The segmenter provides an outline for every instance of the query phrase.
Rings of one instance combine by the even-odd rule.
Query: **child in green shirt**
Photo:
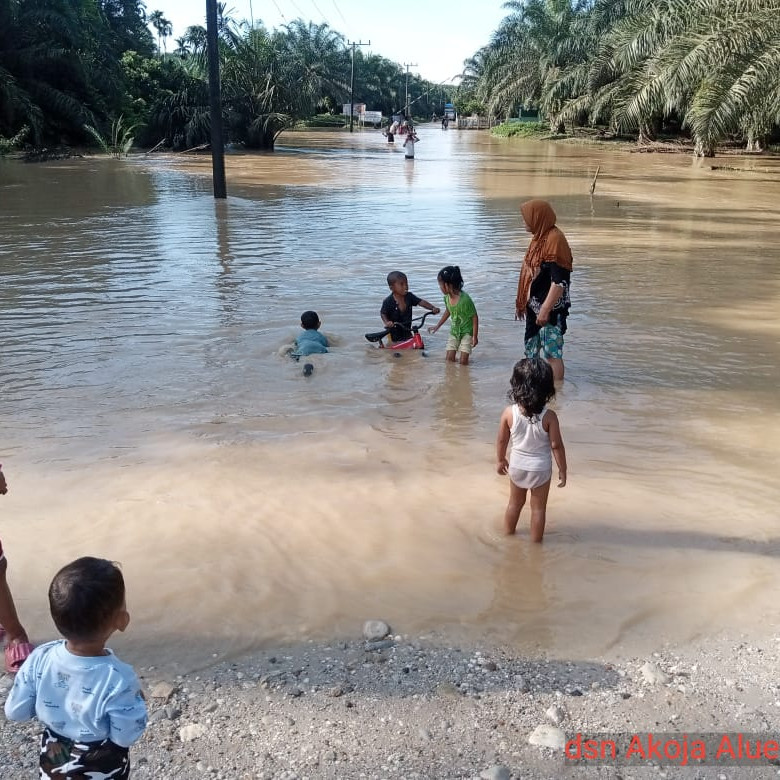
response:
[[[456,362],[457,353],[460,353],[460,365],[467,365],[473,348],[478,345],[478,329],[479,321],[475,306],[471,298],[463,289],[464,283],[459,266],[447,266],[440,271],[437,278],[441,290],[444,294],[445,310],[439,322],[428,330],[433,334],[450,318],[451,328],[446,348],[446,361]]]

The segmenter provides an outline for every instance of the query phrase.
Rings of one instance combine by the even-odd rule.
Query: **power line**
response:
[[[349,27],[349,24],[342,13],[337,3],[336,4],[336,0],[332,0],[334,6],[337,12],[341,18],[347,28]]]
[[[304,14],[294,1],[295,0],[290,0],[291,3],[295,9],[298,13],[300,19],[303,20],[304,18]]]
[[[327,18],[319,8],[316,3],[315,0],[311,0],[312,4],[319,15],[320,15],[324,22],[330,26],[329,22],[328,22]]]
[[[287,20],[276,0],[273,0],[273,2],[283,20],[285,24],[287,24]]]

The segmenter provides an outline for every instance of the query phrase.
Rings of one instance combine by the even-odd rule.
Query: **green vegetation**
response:
[[[298,126],[313,128],[343,128],[345,125],[345,121],[348,121],[348,117],[338,115],[324,114],[319,114],[310,118],[301,121]]]
[[[662,136],[689,136],[698,155],[712,155],[718,143],[740,144],[755,152],[780,141],[780,0],[508,0],[506,15],[487,44],[466,61],[459,89],[431,84],[381,56],[354,51],[354,102],[388,116],[403,109],[408,91],[411,114],[422,119],[442,112],[444,102],[454,102],[460,115],[476,114],[495,121],[517,117],[520,108],[538,109],[550,133],[561,134],[572,128],[603,127],[608,136],[634,136],[642,145]],[[147,148],[163,144],[176,149],[193,148],[210,142],[205,28],[193,25],[167,51],[172,25],[158,10],[147,12],[144,0],[0,0],[0,152],[24,145],[35,147],[96,143],[122,155],[129,139]],[[273,30],[234,21],[220,2],[218,25],[225,141],[252,149],[271,150],[282,131],[306,124],[316,126],[344,124],[340,106],[348,102],[352,52],[343,35],[326,25],[297,20]],[[523,124],[498,133],[540,133]]]
[[[109,139],[104,138],[95,128],[89,125],[85,125],[85,130],[90,133],[104,152],[119,160],[123,156],[127,156],[133,144],[134,138],[132,134],[135,129],[135,126],[125,126],[123,117],[120,117],[112,122]]]
[[[19,148],[29,134],[29,129],[27,126],[23,126],[15,136],[11,138],[4,138],[0,137],[0,156],[6,155],[18,148]]]
[[[33,147],[94,144],[116,157],[126,154],[132,139],[146,148],[163,144],[178,150],[209,143],[210,131],[205,28],[191,26],[167,53],[172,24],[158,11],[147,12],[143,0],[0,0],[0,149],[6,151],[23,143]],[[306,122],[325,127],[326,120],[315,116],[329,114],[328,126],[344,126],[340,107],[350,99],[351,49],[342,35],[329,27],[296,20],[276,30],[234,22],[220,2],[218,25],[225,141],[255,149],[272,150],[280,132]],[[455,88],[442,89],[407,72],[400,64],[357,50],[355,54],[354,100],[387,116],[404,108],[407,86],[412,113],[427,117],[452,98]]]
[[[460,92],[484,103],[490,117],[506,118],[517,115],[520,105],[538,107],[554,133],[564,133],[567,125],[604,125],[613,133],[634,134],[642,144],[651,141],[662,131],[690,133],[697,155],[711,156],[719,142],[741,140],[750,151],[760,149],[778,132],[780,121],[780,0],[511,0],[504,5],[510,11],[487,44],[467,62]]]
[[[548,125],[542,122],[527,122],[513,121],[503,123],[492,128],[492,134],[503,137],[511,137],[516,136],[534,138],[546,137],[550,135],[550,129]]]

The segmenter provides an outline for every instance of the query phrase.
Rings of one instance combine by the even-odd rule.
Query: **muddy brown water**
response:
[[[354,635],[365,618],[384,617],[400,634],[438,631],[576,659],[595,653],[643,651],[723,630],[772,632],[777,629],[780,308],[780,171],[716,171],[685,156],[641,155],[491,137],[482,132],[445,132],[424,126],[413,163],[376,133],[285,133],[274,156],[229,155],[227,202],[213,202],[209,160],[166,157],[71,161],[34,165],[0,160],[0,427],[0,452],[11,490],[0,502],[0,536],[8,552],[10,579],[24,620],[36,641],[54,636],[46,605],[47,582],[62,564],[85,553],[120,560],[128,582],[131,629],[111,643],[132,662],[186,671],[278,641]],[[529,197],[549,198],[574,249],[573,308],[566,348],[567,379],[555,402],[569,456],[569,485],[551,491],[545,545],[530,548],[525,517],[516,539],[499,533],[508,484],[494,472],[494,437],[513,362],[521,356],[521,326],[512,319],[519,262],[527,242],[517,207]],[[480,343],[467,370],[442,363],[446,332],[427,337],[427,354],[375,351],[362,336],[378,327],[387,271],[402,268],[416,294],[439,303],[436,273],[457,262],[480,314]],[[302,310],[317,309],[334,350],[314,358],[310,379],[282,351],[294,339]],[[587,193],[597,165],[602,166],[594,198]]]

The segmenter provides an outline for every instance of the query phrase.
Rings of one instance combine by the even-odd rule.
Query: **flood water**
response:
[[[366,618],[384,618],[400,633],[446,632],[467,641],[486,639],[564,657],[642,651],[720,631],[777,631],[780,404],[780,168],[724,172],[681,155],[644,155],[491,137],[483,132],[445,131],[423,127],[413,163],[376,133],[285,133],[275,155],[228,157],[228,201],[213,202],[208,158],[138,157],[128,161],[82,160],[32,165],[0,159],[0,455],[11,490],[0,502],[0,534],[9,559],[9,576],[23,620],[37,642],[54,636],[45,601],[47,584],[59,566],[85,553],[119,560],[125,573],[132,624],[112,645],[131,662],[187,671],[282,640],[354,636]],[[574,250],[573,307],[565,351],[567,379],[556,400],[569,461],[569,484],[551,492],[544,546],[531,548],[524,515],[515,539],[500,535],[509,485],[495,473],[494,438],[513,362],[522,356],[522,325],[512,320],[519,264],[528,241],[517,208],[531,196],[550,199]],[[362,335],[378,328],[387,271],[404,269],[416,294],[440,304],[436,272],[450,262],[459,264],[480,316],[480,343],[468,368],[443,364],[445,329],[427,340],[426,355],[375,350]],[[313,377],[283,354],[305,309],[317,310],[334,350],[313,358]],[[601,166],[595,197],[588,192],[597,165]]]

